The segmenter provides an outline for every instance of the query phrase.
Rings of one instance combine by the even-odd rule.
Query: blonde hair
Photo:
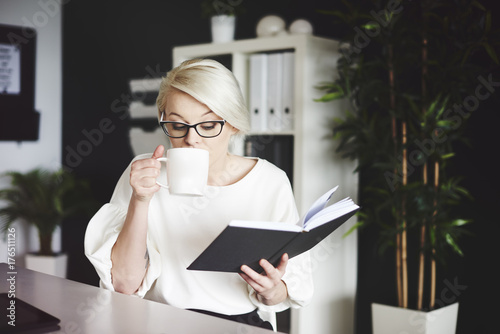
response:
[[[160,120],[161,115],[165,110],[168,93],[172,88],[185,92],[207,107],[238,130],[238,134],[245,135],[250,129],[250,116],[241,92],[239,85],[232,72],[215,60],[207,59],[191,59],[183,62],[177,67],[168,72],[161,82],[157,99],[158,117]]]

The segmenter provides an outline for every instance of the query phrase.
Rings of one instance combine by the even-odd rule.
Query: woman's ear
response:
[[[227,124],[225,125],[229,127],[230,134],[231,136],[235,135],[239,133],[239,130],[233,126],[229,123],[225,123]]]

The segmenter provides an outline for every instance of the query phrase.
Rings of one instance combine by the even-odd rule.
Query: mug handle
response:
[[[158,161],[163,162],[167,162],[168,160],[169,159],[165,157],[164,157],[157,158]],[[157,184],[164,188],[169,189],[169,186],[167,185],[165,185],[157,181],[156,180],[156,184]]]

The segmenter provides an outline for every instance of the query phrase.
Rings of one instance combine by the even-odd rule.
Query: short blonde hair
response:
[[[238,83],[232,72],[215,60],[207,59],[193,59],[182,62],[179,66],[172,69],[162,80],[159,90],[159,94],[156,101],[158,109],[158,117],[160,120],[162,114],[165,110],[169,91],[174,88],[184,92],[188,94],[207,107],[238,130],[238,134],[244,135],[250,131],[250,116],[243,97]]]

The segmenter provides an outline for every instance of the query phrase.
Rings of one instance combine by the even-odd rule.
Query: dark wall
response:
[[[201,19],[198,1],[93,1],[73,0],[63,6],[63,164],[81,176],[90,178],[95,196],[103,204],[109,200],[116,182],[132,157],[128,136],[128,119],[125,107],[130,96],[127,80],[162,75],[172,67],[172,48],[176,46],[210,42],[209,19]],[[498,91],[495,98],[488,99],[471,118],[468,130],[472,140],[472,148],[460,147],[455,172],[465,176],[464,182],[475,198],[475,202],[465,203],[462,210],[476,220],[470,229],[474,234],[463,239],[464,259],[451,257],[446,274],[439,272],[441,281],[458,279],[459,284],[467,286],[458,297],[460,304],[460,316],[458,333],[492,333],[488,328],[495,328],[492,318],[488,320],[487,315],[493,316],[492,311],[487,311],[485,303],[497,292],[492,269],[497,261],[496,237],[499,231],[499,219],[493,212],[500,202],[499,184],[495,160],[498,153],[496,134],[499,123]],[[367,230],[360,234],[359,253],[359,271],[357,305],[357,334],[371,333],[370,301],[393,303],[393,256],[389,250],[383,259],[375,255],[373,235],[376,231]],[[240,1],[246,8],[246,14],[238,19],[236,39],[254,38],[257,21],[267,14],[279,14],[289,23],[298,18],[307,18],[313,23],[316,35],[336,38],[340,33],[328,17],[317,13],[316,9],[335,7],[336,1],[247,1]],[[70,279],[96,285],[98,280],[93,268],[83,254],[83,239],[87,223],[86,219],[65,222],[63,229],[63,249],[69,252],[71,258],[68,275]],[[500,73],[493,79],[500,82]],[[152,151],[157,143],[151,143]]]

